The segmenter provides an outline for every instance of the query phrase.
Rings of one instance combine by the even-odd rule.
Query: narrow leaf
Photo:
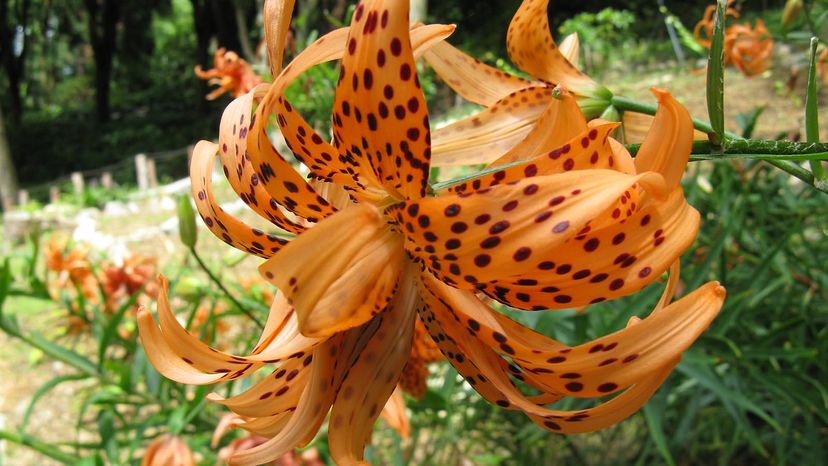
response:
[[[817,75],[816,71],[817,65],[816,55],[817,47],[819,41],[816,37],[812,37],[810,41],[809,62],[809,67],[805,107],[806,141],[810,143],[814,143],[819,142],[818,102],[817,91]],[[824,186],[828,186],[828,178],[820,160],[811,160],[810,163],[815,180],[815,185],[819,183]]]
[[[716,18],[707,69],[707,77],[706,90],[709,119],[714,133],[709,135],[711,143],[715,146],[721,146],[724,136],[724,29],[726,0],[718,0]]]

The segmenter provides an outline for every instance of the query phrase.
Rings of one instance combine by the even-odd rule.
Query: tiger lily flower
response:
[[[820,54],[818,58],[816,66],[817,68],[817,72],[822,78],[826,86],[828,86],[828,48],[825,48]]]
[[[734,66],[748,78],[762,73],[768,69],[770,59],[772,55],[774,42],[762,19],[757,19],[754,28],[749,24],[733,24],[725,28],[723,49],[724,53],[724,64]],[[696,25],[694,29],[694,36],[698,43],[706,48],[710,48],[712,41],[716,12],[716,5],[711,5],[706,8],[703,18]],[[725,13],[725,17],[739,18],[739,12],[730,6],[735,2],[729,0]]]
[[[717,314],[726,293],[713,281],[671,303],[677,280],[677,260],[694,240],[701,217],[686,201],[679,183],[691,149],[692,124],[689,115],[666,91],[655,91],[661,104],[654,124],[636,159],[617,155],[609,133],[617,124],[593,122],[592,127],[544,126],[542,130],[568,140],[556,149],[445,187],[428,185],[431,149],[429,117],[414,64],[415,58],[452,31],[443,25],[409,26],[407,0],[364,0],[356,7],[350,27],[323,36],[297,56],[274,80],[233,101],[223,113],[218,144],[202,141],[196,146],[190,167],[196,206],[208,228],[230,245],[265,259],[259,272],[278,289],[260,340],[247,356],[236,356],[208,347],[181,327],[170,307],[165,279],[158,297],[158,324],[147,309],[139,311],[138,326],[148,358],[164,376],[185,384],[212,384],[246,377],[268,364],[274,370],[246,391],[228,399],[212,393],[208,398],[251,420],[239,426],[269,441],[233,455],[230,465],[260,465],[312,440],[330,412],[328,428],[330,454],[338,465],[366,465],[363,452],[380,411],[394,391],[410,357],[417,319],[449,362],[482,397],[505,409],[520,411],[544,429],[560,433],[589,432],[618,422],[638,410],[662,383],[681,356]],[[575,346],[552,340],[515,322],[489,305],[490,299],[523,310],[574,308],[632,294],[673,268],[661,302],[650,315],[604,337]],[[287,84],[311,65],[342,58],[333,111],[333,140],[330,144],[294,110],[284,93]],[[253,210],[296,237],[290,239],[253,228],[228,215],[215,201],[211,178],[214,157],[220,156],[228,181]],[[292,2],[265,3],[270,65],[278,72]],[[270,144],[265,127],[273,114],[293,154],[310,170],[310,183]],[[618,394],[592,408],[567,411],[548,406],[566,397],[598,398]],[[541,394],[525,395],[513,381],[521,380]]]
[[[184,440],[177,436],[169,435],[163,435],[152,441],[147,448],[140,466],[195,466],[196,464],[192,451]]]
[[[236,52],[228,51],[224,48],[219,48],[214,54],[214,68],[204,71],[199,64],[194,69],[195,74],[201,79],[208,80],[210,84],[218,85],[219,87],[211,92],[206,96],[207,100],[214,100],[229,91],[233,97],[238,97],[248,92],[263,81],[247,61],[239,57]]]

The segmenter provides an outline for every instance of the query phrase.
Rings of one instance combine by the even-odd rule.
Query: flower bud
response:
[[[177,210],[179,229],[179,235],[183,244],[189,248],[193,248],[195,246],[197,239],[197,232],[195,220],[195,214],[190,199],[186,195],[182,195],[178,201]]]

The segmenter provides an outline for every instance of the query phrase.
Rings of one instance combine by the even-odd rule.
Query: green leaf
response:
[[[818,96],[817,89],[817,72],[816,74],[817,60],[816,56],[817,46],[819,41],[815,36],[810,39],[808,80],[805,104],[806,141],[812,143],[819,142]],[[815,185],[820,185],[824,188],[828,188],[828,177],[822,165],[822,162],[818,160],[812,160],[810,164],[815,180]]]
[[[724,40],[724,29],[726,0],[718,0],[717,5],[716,18],[707,69],[707,80],[706,87],[708,114],[714,134],[709,136],[711,143],[715,146],[721,146],[724,140]]]
[[[782,432],[782,429],[778,422],[753,401],[746,397],[741,393],[726,386],[712,369],[709,364],[701,363],[699,358],[690,353],[687,353],[684,361],[677,366],[678,370],[694,380],[712,392],[724,402],[730,403],[754,414],[762,419],[778,432]]]
[[[650,436],[658,451],[669,466],[673,466],[676,464],[671,454],[663,427],[663,422],[664,403],[667,391],[663,389],[659,394],[648,402],[643,408],[643,412]]]
[[[69,374],[55,377],[51,379],[39,387],[35,392],[29,402],[24,413],[19,429],[25,431],[36,404],[42,397],[62,383],[67,382],[87,379],[89,375],[83,374]]]

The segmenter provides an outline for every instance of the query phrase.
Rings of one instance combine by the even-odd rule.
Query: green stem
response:
[[[811,172],[802,168],[788,157],[772,157],[758,157],[762,154],[752,154],[752,158],[765,160],[772,165],[824,192],[828,192],[828,188],[817,182]],[[613,96],[610,103],[621,111],[631,111],[655,116],[657,106],[618,96]],[[748,141],[733,133],[725,131],[725,138],[723,152],[727,152],[733,145],[744,141],[750,143],[764,143],[769,147],[785,143],[785,141]],[[696,118],[692,118],[695,129],[709,134],[715,133],[710,123]],[[825,147],[810,154],[812,158],[819,158],[819,153],[828,151],[828,145],[818,145]]]
[[[21,435],[12,433],[4,430],[0,430],[0,439],[7,440],[32,449],[63,464],[76,464],[80,459],[72,455],[64,452],[50,445],[27,435]]]
[[[194,258],[210,279],[226,296],[239,310],[249,318],[262,330],[264,327],[260,320],[255,316],[233,296],[230,292],[210,269],[198,254],[193,246],[190,251]]]
[[[630,111],[655,116],[657,109],[656,105],[644,103],[633,99],[619,96],[613,96],[610,103],[621,111]],[[695,129],[708,134],[715,134],[715,131],[709,122],[693,117],[692,120]],[[742,139],[741,137],[733,133],[725,131],[725,136],[732,139]]]
[[[745,159],[773,161],[795,161],[828,160],[828,144],[820,143],[802,143],[787,141],[757,140],[728,140],[726,146],[721,153],[714,153],[712,144],[707,141],[694,141],[691,152],[691,161],[714,160],[728,160]],[[625,146],[634,157],[640,149],[641,144],[630,144]]]

